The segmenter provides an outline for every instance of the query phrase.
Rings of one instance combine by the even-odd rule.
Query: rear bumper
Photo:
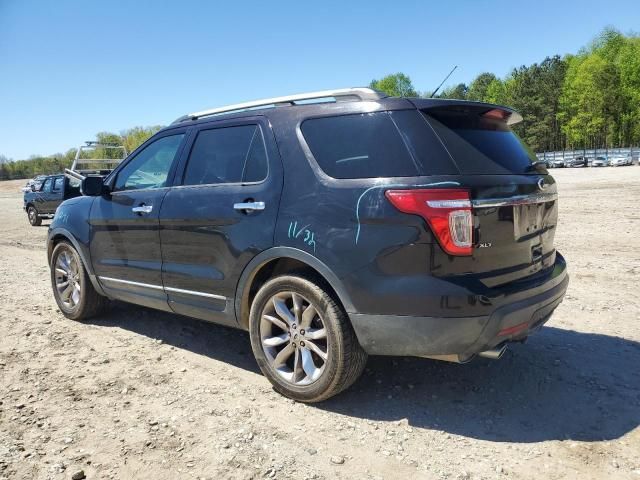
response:
[[[560,257],[557,262],[553,278],[529,291],[521,291],[512,297],[513,301],[501,305],[489,315],[466,317],[428,317],[380,315],[348,313],[360,344],[371,355],[423,356],[454,355],[470,356],[493,348],[506,342],[521,340],[537,330],[546,322],[564,297],[569,281],[565,263]]]

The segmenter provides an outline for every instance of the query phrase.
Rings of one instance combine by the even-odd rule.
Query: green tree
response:
[[[445,88],[436,98],[451,99],[460,99],[462,100],[467,99],[467,95],[468,89],[467,85],[463,83],[458,84],[450,87]]]
[[[129,153],[130,153],[143,143],[149,138],[160,130],[163,126],[153,126],[149,127],[134,127],[130,129],[122,131],[120,135],[122,143]]]
[[[378,80],[375,79],[370,82],[370,87],[383,92],[391,96],[404,97],[417,97],[418,94],[414,87],[410,78],[403,73],[397,73],[388,75]]]
[[[560,101],[561,109],[559,117],[563,124],[563,130],[567,137],[569,145],[579,148],[608,146],[619,143],[615,140],[618,136],[619,127],[618,123],[622,105],[620,91],[620,76],[616,65],[597,53],[590,54],[573,57],[569,63]]]
[[[624,107],[620,120],[620,136],[619,143],[622,145],[640,144],[640,37],[628,38],[625,43],[620,49],[618,53],[617,62],[620,75],[620,85],[623,105]]]
[[[487,95],[488,89],[492,82],[496,81],[498,79],[493,73],[485,72],[480,74],[473,80],[469,86],[466,97],[468,100],[481,101],[487,101]]]

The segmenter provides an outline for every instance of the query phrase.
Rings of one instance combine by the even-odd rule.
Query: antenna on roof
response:
[[[449,73],[444,79],[433,92],[430,96],[429,98],[433,98],[438,91],[451,75],[457,68],[457,65],[455,65],[451,71]]]

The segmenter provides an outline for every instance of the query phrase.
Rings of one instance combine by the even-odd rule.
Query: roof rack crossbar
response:
[[[178,118],[172,124],[180,123],[185,121],[194,120],[204,117],[224,113],[236,112],[272,106],[294,105],[298,102],[310,100],[316,100],[328,98],[332,98],[336,101],[351,101],[355,100],[364,101],[375,101],[387,97],[387,95],[374,89],[361,87],[362,88],[351,88],[328,90],[264,99],[253,101],[229,105],[212,109],[191,113]]]
[[[78,147],[75,158],[70,168],[65,169],[64,174],[69,178],[80,180],[90,175],[97,175],[104,176],[110,172],[120,164],[127,156],[128,152],[125,146],[112,142],[86,141],[85,144]],[[95,158],[81,158],[82,152],[89,150],[95,153],[100,148],[122,150],[122,158],[117,159]],[[81,164],[84,168],[80,168]]]

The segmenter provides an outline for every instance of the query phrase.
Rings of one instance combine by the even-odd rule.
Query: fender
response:
[[[78,253],[93,286],[100,295],[107,296],[104,292],[96,277],[90,260],[88,251],[82,246],[68,230],[61,227],[57,227],[49,230],[47,241],[47,257],[50,268],[51,268],[51,255],[53,251],[54,245],[53,239],[57,236],[61,236],[65,238],[65,240],[71,243]]]
[[[300,261],[317,271],[329,284],[333,288],[342,304],[347,311],[354,311],[353,304],[341,280],[334,274],[330,268],[316,257],[302,250],[290,247],[274,247],[264,251],[257,255],[247,264],[239,278],[236,288],[236,294],[234,302],[235,317],[239,327],[244,328],[241,324],[242,304],[243,300],[248,292],[247,286],[250,284],[256,274],[262,266],[272,260],[283,258],[287,258]]]

